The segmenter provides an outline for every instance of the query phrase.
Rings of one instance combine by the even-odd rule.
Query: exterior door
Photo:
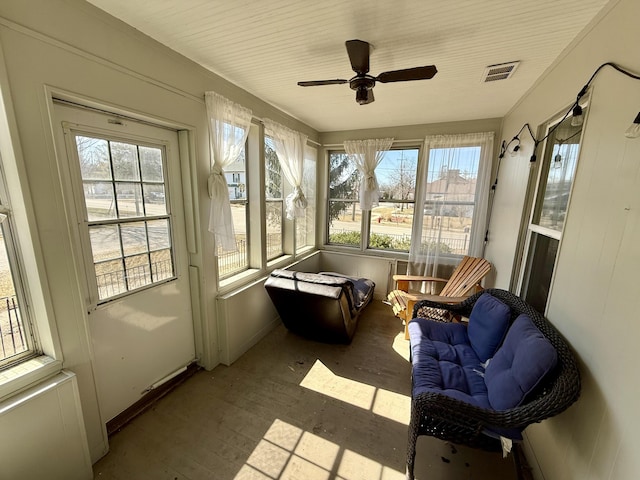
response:
[[[139,400],[156,383],[193,361],[195,352],[182,195],[177,131],[172,130],[89,110],[55,103],[59,145],[67,151],[70,182],[64,188],[73,200],[80,247],[76,260],[81,266],[94,359],[94,368],[102,418],[105,423]]]

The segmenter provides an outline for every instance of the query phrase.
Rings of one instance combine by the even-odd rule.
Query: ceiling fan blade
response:
[[[355,39],[347,41],[345,43],[352,68],[357,74],[365,74],[369,72],[370,44],[367,42]]]
[[[309,86],[320,86],[325,85],[344,84],[349,82],[349,81],[345,79],[335,79],[334,80],[330,80],[308,81],[301,81],[296,83],[300,86],[306,87]]]
[[[417,67],[406,69],[390,71],[381,73],[376,79],[377,82],[384,83],[430,79],[438,72],[434,64],[429,66]]]

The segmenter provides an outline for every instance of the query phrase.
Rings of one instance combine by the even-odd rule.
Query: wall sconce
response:
[[[630,126],[625,132],[625,136],[628,138],[636,138],[640,137],[640,111]]]
[[[507,150],[508,152],[511,156],[515,156],[519,150],[520,148],[520,139],[516,135],[507,146]],[[515,142],[515,143],[512,147],[511,144]]]
[[[584,120],[582,107],[580,105],[576,105],[573,109],[572,114],[571,126],[577,127],[582,125]]]

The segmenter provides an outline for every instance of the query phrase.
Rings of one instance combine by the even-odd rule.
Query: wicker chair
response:
[[[483,433],[487,427],[510,429],[523,429],[529,424],[538,422],[562,412],[578,399],[581,387],[579,370],[573,355],[567,344],[546,318],[521,299],[508,291],[497,289],[488,289],[483,291],[499,299],[511,308],[511,322],[522,313],[528,315],[537,327],[556,349],[558,360],[556,367],[521,405],[507,410],[492,410],[480,408],[438,393],[423,393],[414,398],[412,394],[411,415],[408,436],[407,465],[407,479],[413,479],[417,437],[421,435],[433,436],[450,442],[498,452],[501,448],[500,441]],[[459,304],[447,305],[425,300],[418,302],[414,308],[414,314],[422,307],[438,307],[469,318],[473,305],[483,292],[479,292]]]

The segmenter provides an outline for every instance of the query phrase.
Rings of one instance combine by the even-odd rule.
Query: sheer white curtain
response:
[[[307,139],[307,135],[290,129],[270,119],[264,119],[265,134],[273,139],[274,147],[283,173],[288,182],[295,190],[285,198],[286,207],[286,214],[288,219],[301,218],[305,217],[305,210],[307,206],[307,201],[302,190],[305,150]]]
[[[420,173],[415,208],[423,211],[423,215],[417,215],[410,251],[408,273],[436,277],[446,276],[441,267],[447,265],[449,269],[457,264],[457,260],[451,261],[453,255],[483,256],[492,163],[494,132],[426,136],[424,156]]]
[[[209,231],[214,234],[216,246],[214,255],[218,254],[218,246],[225,251],[237,251],[233,221],[231,212],[227,182],[223,170],[235,162],[241,154],[245,144],[251,123],[252,111],[214,92],[205,92],[205,99],[209,129],[211,168],[208,182],[210,205]]]
[[[375,170],[384,157],[384,155],[391,147],[393,143],[393,138],[387,138],[383,139],[372,139],[366,140],[344,141],[345,152],[353,158],[357,167],[361,174],[362,179],[360,183],[360,206],[361,210],[371,210],[373,206],[378,206],[379,194],[379,188],[375,172]]]

